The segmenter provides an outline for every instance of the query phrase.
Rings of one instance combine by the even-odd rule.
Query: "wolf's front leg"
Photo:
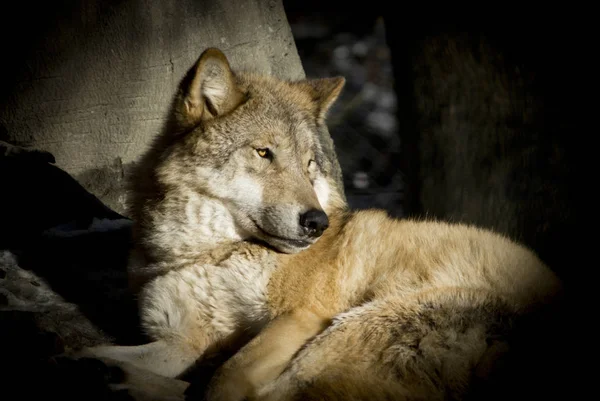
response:
[[[106,381],[106,386],[114,391],[126,391],[135,401],[185,401],[185,392],[190,383],[176,379],[195,363],[202,354],[202,349],[191,346],[182,341],[175,341],[159,340],[148,344],[133,346],[119,346],[109,345],[86,348],[64,356],[77,360],[98,360],[105,365],[107,370],[116,368],[123,373],[120,381],[115,383]]]
[[[299,310],[278,317],[271,322],[251,341],[221,367],[210,383],[206,395],[206,401],[240,401],[246,398],[252,398],[262,386],[277,378],[286,367],[293,356],[306,342],[326,328],[330,323],[330,319],[305,310]]]
[[[174,378],[179,376],[195,363],[198,358],[202,355],[201,351],[182,342],[159,340],[154,342],[135,346],[117,346],[113,345],[90,347],[77,352],[75,356],[77,358],[85,357],[103,360],[123,362],[164,377]]]

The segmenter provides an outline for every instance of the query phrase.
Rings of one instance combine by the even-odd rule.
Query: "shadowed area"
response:
[[[19,392],[19,400],[53,393],[64,399],[82,399],[77,395],[94,393],[94,399],[106,399],[104,367],[97,364],[56,365],[51,358],[71,349],[103,343],[136,344],[144,341],[139,329],[136,302],[128,291],[126,265],[131,236],[129,220],[109,209],[80,185],[68,174],[52,164],[54,160],[51,154],[0,142],[0,174],[2,178],[3,195],[0,199],[0,209],[3,215],[0,231],[0,343],[3,347],[1,369],[9,374],[2,378]]]

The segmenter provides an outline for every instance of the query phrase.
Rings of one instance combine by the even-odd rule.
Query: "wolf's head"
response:
[[[345,81],[342,77],[291,82],[247,73],[234,73],[223,53],[211,48],[204,52],[182,82],[173,107],[173,126],[155,167],[155,178],[162,189],[163,199],[181,197],[181,212],[189,217],[187,224],[207,210],[194,210],[191,192],[214,203],[213,213],[220,213],[220,220],[200,221],[196,224],[226,225],[233,222],[235,234],[242,238],[255,238],[264,241],[282,252],[291,253],[304,249],[316,241],[328,226],[327,212],[343,203],[338,190],[332,190],[335,178],[330,177],[331,163],[325,156],[319,140],[318,131],[323,127],[326,114],[342,89]],[[224,210],[216,211],[222,205]]]

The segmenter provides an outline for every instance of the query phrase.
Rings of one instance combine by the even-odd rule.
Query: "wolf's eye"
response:
[[[260,157],[264,158],[268,158],[270,155],[270,150],[267,148],[258,148],[260,149],[256,149],[256,151]]]

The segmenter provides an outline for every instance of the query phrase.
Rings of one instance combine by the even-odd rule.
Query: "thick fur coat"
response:
[[[188,383],[178,379],[206,354],[250,337],[249,341],[217,370],[203,394],[208,400],[308,400],[467,399],[481,381],[492,376],[498,362],[508,352],[515,324],[554,303],[561,291],[560,281],[530,250],[502,236],[476,227],[435,221],[395,220],[378,210],[350,211],[319,139],[325,126],[326,114],[345,84],[342,77],[292,82],[232,70],[225,56],[217,49],[207,49],[182,82],[167,128],[140,162],[134,177],[132,210],[136,245],[130,268],[133,286],[138,292],[143,329],[155,341],[136,347],[94,347],[83,352],[121,366],[128,373],[126,387],[138,399],[181,399]]]

